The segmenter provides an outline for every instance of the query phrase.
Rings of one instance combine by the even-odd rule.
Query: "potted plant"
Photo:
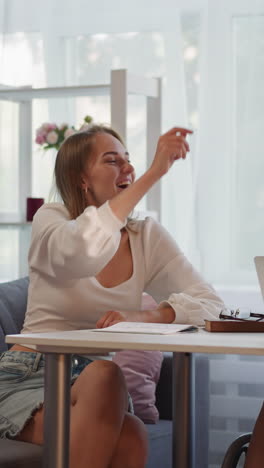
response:
[[[89,128],[89,126],[93,120],[91,116],[87,115],[84,119],[83,123],[78,130],[73,126],[69,126],[66,122],[58,126],[56,123],[43,123],[36,131],[35,142],[42,147],[43,150],[58,150],[65,139],[78,131],[84,131]],[[27,197],[26,218],[28,222],[32,221],[34,215],[44,202],[44,198]]]

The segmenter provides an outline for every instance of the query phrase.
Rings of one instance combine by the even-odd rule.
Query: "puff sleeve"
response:
[[[217,319],[220,311],[223,306],[223,302],[211,285],[207,283],[195,269],[185,256],[169,233],[160,225],[150,218],[145,221],[143,240],[144,244],[145,264],[147,282],[144,290],[149,294],[159,303],[159,307],[169,304],[175,311],[175,323],[188,323],[198,325],[204,325],[204,319]]]
[[[87,207],[81,215],[73,220],[70,219],[67,209],[62,205],[58,203],[52,203],[44,205],[39,209],[34,218],[32,228],[32,235],[31,244],[29,252],[29,268],[51,277],[56,278],[63,281],[69,279],[76,279],[85,277],[94,276],[106,265],[113,256],[118,248],[121,236],[120,231],[125,224],[118,219],[113,213],[107,202],[98,208],[91,206]]]

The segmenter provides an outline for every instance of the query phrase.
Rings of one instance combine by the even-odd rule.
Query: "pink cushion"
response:
[[[157,351],[126,350],[117,352],[113,359],[114,362],[120,366],[124,374],[128,390],[132,398],[134,407],[135,414],[146,423],[156,423],[159,418],[159,412],[155,405],[156,398],[155,397],[156,386],[158,382],[164,353]]]
[[[117,352],[113,360],[122,369],[126,382],[128,390],[132,398],[134,407],[135,414],[146,423],[155,424],[159,418],[159,412],[155,405],[156,397],[155,398],[156,386],[159,379],[161,367],[163,359],[163,353],[156,351],[126,350]],[[150,309],[157,309],[157,304],[151,296],[144,294],[142,297],[142,310]]]

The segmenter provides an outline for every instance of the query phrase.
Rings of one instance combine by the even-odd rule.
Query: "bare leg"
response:
[[[253,431],[252,437],[249,446],[248,452],[246,458],[245,468],[263,468],[264,452],[263,438],[264,436],[264,404],[259,414],[255,425]]]
[[[110,466],[110,468],[144,468],[146,464],[148,451],[148,447],[147,432],[144,423],[134,415],[127,413],[125,417],[122,429],[116,450]]]
[[[108,468],[114,456],[120,441],[120,436],[123,426],[128,403],[127,398],[127,392],[124,380],[123,375],[118,366],[111,362],[105,361],[96,361],[86,367],[74,384],[71,390],[71,416],[70,439],[70,468],[86,468],[91,465],[94,468]],[[17,439],[31,442],[37,444],[43,445],[43,409],[36,411],[34,416],[21,432]],[[137,432],[139,429],[135,424],[133,431]]]

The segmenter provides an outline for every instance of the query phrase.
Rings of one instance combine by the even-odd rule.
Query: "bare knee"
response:
[[[108,388],[110,391],[112,388],[119,387],[126,391],[126,386],[123,374],[120,368],[114,363],[110,361],[102,360],[97,360],[87,366],[82,372],[77,379],[73,387],[74,388],[92,386],[95,382],[97,387]]]
[[[91,371],[95,373],[96,373],[97,378],[102,380],[103,382],[114,381],[121,385],[125,387],[125,382],[123,374],[119,366],[113,362],[112,361],[102,360],[97,360],[85,368],[86,371]]]
[[[127,409],[128,401],[127,391],[125,381],[122,372],[118,366],[110,361],[98,360],[90,364],[85,368],[77,379],[72,388],[71,395],[71,402],[74,407],[78,401],[80,405],[86,408],[97,408],[101,407],[102,411],[110,412],[118,407],[120,411],[124,413]],[[97,406],[94,406],[94,402],[97,402]]]

